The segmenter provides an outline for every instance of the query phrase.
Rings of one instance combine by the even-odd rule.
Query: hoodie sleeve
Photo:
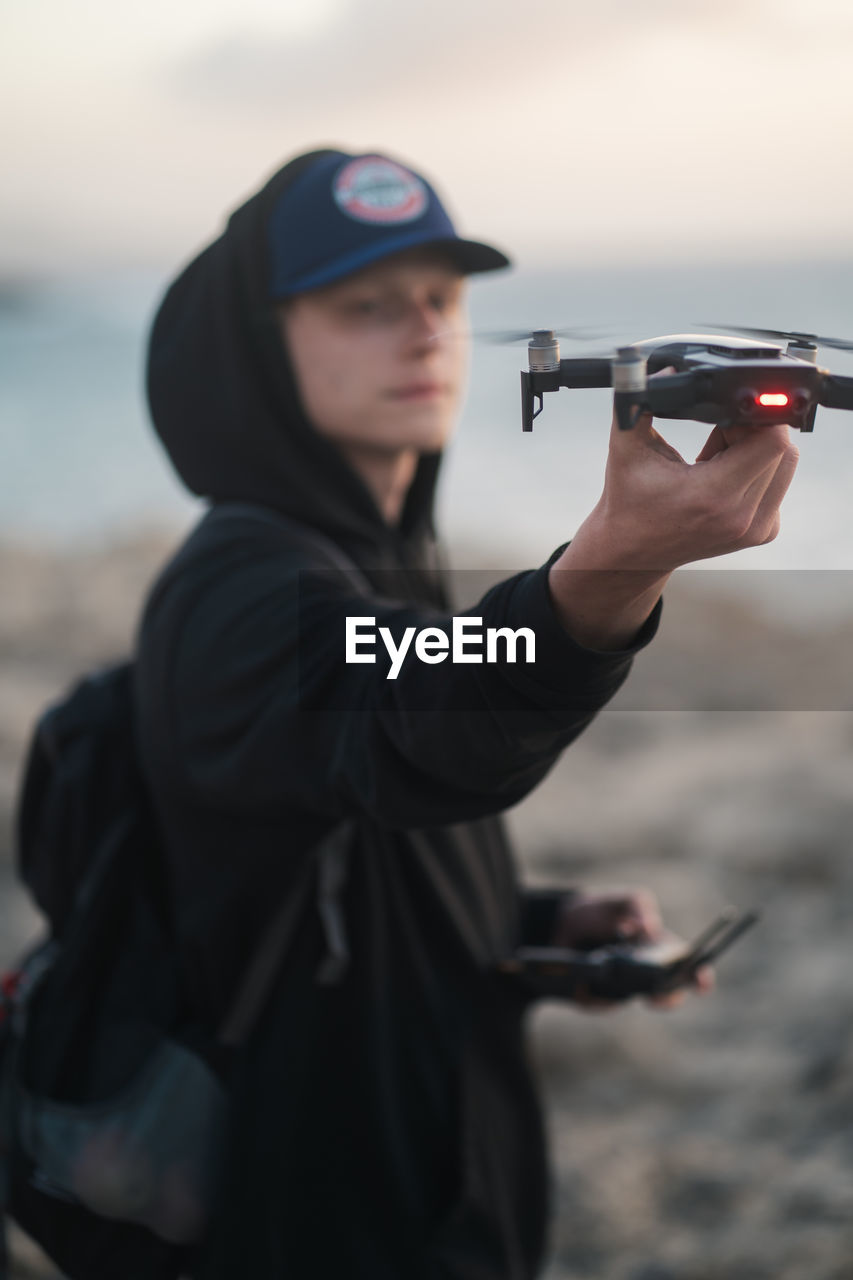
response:
[[[482,620],[472,630],[529,628],[535,636],[535,662],[508,661],[505,648],[498,643],[499,661],[426,663],[417,657],[413,639],[394,679],[380,626],[397,649],[411,629],[436,628],[452,639],[451,615],[353,591],[336,571],[295,568],[271,549],[261,555],[257,545],[231,557],[184,618],[169,666],[170,727],[182,776],[175,781],[208,807],[272,820],[295,808],[328,817],[365,814],[384,825],[403,828],[454,823],[493,814],[517,803],[545,776],[565,746],[581,732],[627,677],[633,653],[652,639],[660,605],[630,651],[601,653],[582,648],[560,627],[547,586],[548,563],[500,582],[460,617]],[[346,663],[346,618],[375,619],[361,631],[375,631],[374,663]],[[486,652],[469,643],[469,655]]]
[[[546,947],[554,945],[558,914],[562,906],[577,896],[577,890],[570,888],[553,888],[522,886],[519,891],[519,914],[520,918],[519,945],[527,947]]]

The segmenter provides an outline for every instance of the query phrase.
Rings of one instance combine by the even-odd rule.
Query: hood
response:
[[[326,152],[314,151],[291,161],[230,216],[224,233],[193,260],[168,289],[154,320],[148,349],[147,390],[153,424],[181,480],[193,493],[214,501],[237,500],[262,504],[325,532],[365,569],[434,570],[436,553],[433,523],[433,504],[441,453],[422,455],[397,528],[387,525],[369,489],[332,442],[318,434],[304,413],[267,289],[270,273],[267,229],[271,209],[305,166]]]

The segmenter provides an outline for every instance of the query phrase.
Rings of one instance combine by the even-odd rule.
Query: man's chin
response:
[[[438,412],[435,405],[408,406],[404,412],[396,411],[392,417],[384,414],[371,421],[363,421],[358,428],[354,426],[336,437],[342,446],[394,453],[407,450],[413,450],[419,453],[432,453],[441,451],[449,441],[453,433],[456,417],[445,410]]]
[[[455,419],[444,413],[440,414],[425,412],[414,412],[409,415],[405,430],[396,433],[401,446],[414,448],[419,452],[428,453],[437,452],[443,449],[452,436]]]

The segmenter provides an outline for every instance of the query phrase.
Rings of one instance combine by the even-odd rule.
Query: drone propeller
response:
[[[778,340],[802,343],[809,343],[827,348],[845,351],[853,351],[853,341],[797,331],[785,331],[766,328],[755,328],[743,326],[713,325],[710,331],[718,331],[771,340]]]
[[[478,340],[499,345],[507,345],[523,342],[529,342],[537,330],[526,329],[516,330],[474,330],[471,336]],[[557,338],[564,338],[570,340],[587,341],[599,339],[604,336],[600,331],[582,327],[568,327],[549,330]]]

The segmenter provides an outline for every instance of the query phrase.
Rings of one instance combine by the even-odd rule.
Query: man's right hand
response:
[[[627,648],[651,611],[671,572],[679,566],[771,541],[779,531],[779,507],[793,477],[799,455],[786,426],[714,428],[694,463],[688,463],[655,429],[650,415],[644,415],[632,431],[622,432],[613,421],[603,495],[561,557],[551,567],[549,581],[553,601],[563,626],[580,643],[595,649]]]

